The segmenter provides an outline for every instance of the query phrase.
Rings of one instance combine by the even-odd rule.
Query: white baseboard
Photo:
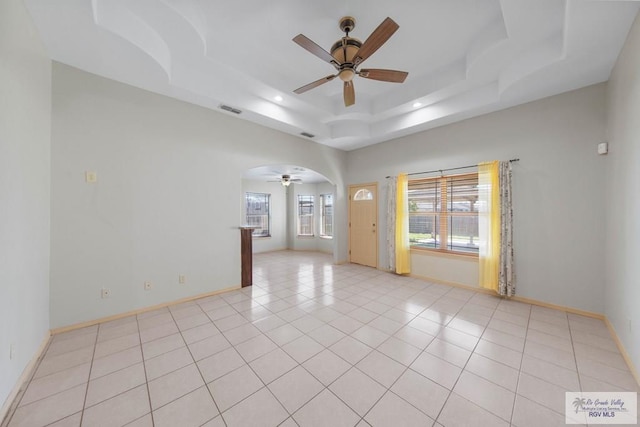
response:
[[[633,362],[631,357],[627,351],[621,340],[619,338],[613,325],[605,315],[605,322],[619,350],[623,358],[627,364],[635,380],[640,388],[640,376],[638,371]]]
[[[19,401],[19,399],[25,391],[32,377],[35,373],[35,368],[37,367],[40,360],[44,355],[44,353],[48,345],[51,335],[48,330],[38,349],[23,371],[9,395],[0,410],[0,426],[3,427],[7,426],[9,422],[8,416],[13,413]]]
[[[141,308],[105,317],[56,328],[50,331],[51,335],[54,335],[103,323],[155,310],[170,306],[179,304],[223,293],[241,289],[240,285],[231,287],[205,293],[187,297],[151,306]]]

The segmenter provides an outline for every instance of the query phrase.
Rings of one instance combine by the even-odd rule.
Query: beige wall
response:
[[[245,121],[240,118],[171,99],[54,63],[53,76],[51,298],[51,323],[54,328],[234,286],[240,284],[240,243],[238,227],[242,221],[242,173],[248,169],[267,164],[293,164],[317,171],[338,185],[338,228],[342,234],[346,228],[346,204],[343,190],[346,153]],[[97,171],[97,184],[85,184],[84,171]],[[346,259],[346,242],[334,254],[336,261]],[[110,288],[110,299],[100,299],[100,288]],[[149,279],[153,284],[153,291],[145,291],[142,284]],[[178,275],[186,275],[186,285],[177,285]]]
[[[603,201],[607,207],[607,214],[605,227],[607,240],[606,263],[605,312],[630,355],[636,368],[640,368],[640,196],[640,16],[636,19],[622,51],[612,72],[608,87],[608,125],[609,153],[607,157],[607,187]]]
[[[603,201],[605,189],[606,158],[597,154],[597,144],[605,140],[605,84],[599,84],[383,143],[348,153],[348,184],[378,181],[380,190],[379,213],[386,213],[386,183],[385,176],[463,166],[489,160],[522,159],[513,166],[514,213],[514,240],[518,295],[555,304],[600,313],[604,311],[605,205]],[[420,259],[413,255],[413,269],[428,277],[436,276],[445,269],[437,259]],[[388,266],[385,250],[387,237],[381,232],[379,266]],[[467,277],[438,277],[446,281],[468,280],[472,273],[469,268]],[[380,214],[380,230],[386,230],[386,219]],[[446,268],[467,269],[467,263]]]
[[[445,255],[433,252],[423,251],[416,251],[411,252],[411,275],[439,282],[457,284],[473,287],[478,287],[478,257]]]
[[[50,154],[51,99],[51,65],[33,24],[21,0],[2,0],[0,4],[0,407],[4,403],[19,377],[48,333],[49,325]],[[0,410],[0,422],[4,414]]]

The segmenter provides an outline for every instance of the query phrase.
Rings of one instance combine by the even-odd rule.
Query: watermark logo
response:
[[[637,392],[565,392],[565,422],[568,424],[626,424],[637,425]]]

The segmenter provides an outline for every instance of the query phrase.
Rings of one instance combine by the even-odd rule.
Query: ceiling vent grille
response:
[[[313,138],[316,136],[307,132],[301,132],[300,136],[301,135],[309,138]]]
[[[242,111],[238,109],[227,105],[222,104],[218,107],[221,108],[223,110],[236,114],[241,114],[242,112]]]

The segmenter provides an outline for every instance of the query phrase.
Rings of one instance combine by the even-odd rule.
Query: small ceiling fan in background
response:
[[[302,34],[292,38],[294,42],[318,57],[334,66],[338,72],[320,79],[294,90],[295,93],[300,94],[319,86],[338,77],[343,81],[343,94],[345,106],[349,106],[355,104],[355,94],[353,78],[357,75],[363,78],[388,82],[401,83],[406,79],[408,72],[384,69],[364,69],[358,70],[358,66],[379,49],[395,32],[400,26],[388,16],[363,43],[359,40],[348,36],[355,26],[355,18],[346,16],[340,20],[339,27],[346,35],[332,45],[331,54]]]
[[[288,174],[282,174],[280,178],[276,180],[271,180],[267,182],[277,182],[281,183],[282,186],[287,187],[292,183],[297,184],[301,184],[302,180],[301,179],[293,178]]]

